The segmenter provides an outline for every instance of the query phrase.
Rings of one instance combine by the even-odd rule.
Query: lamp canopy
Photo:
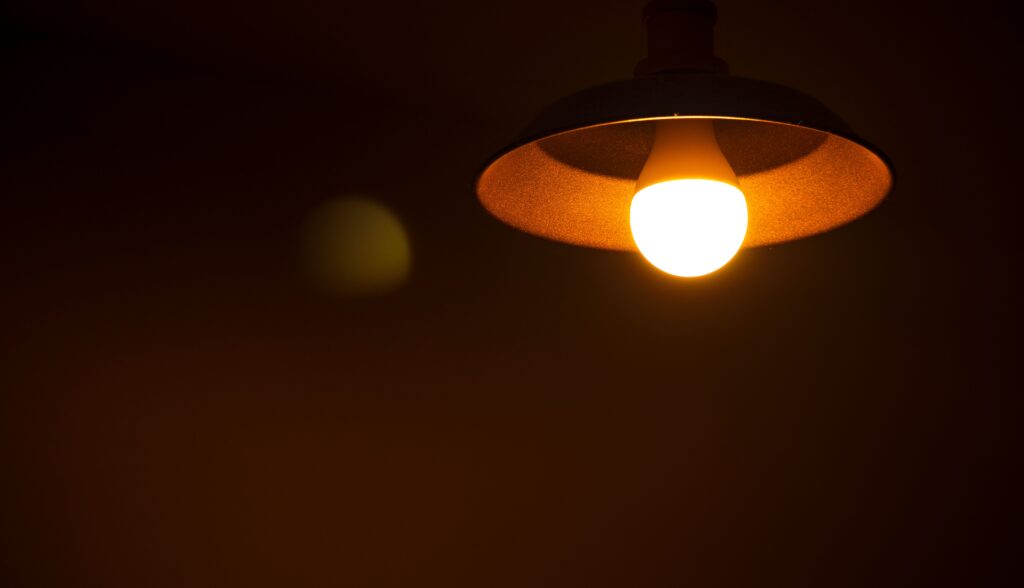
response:
[[[637,250],[630,232],[629,211],[637,180],[651,150],[656,122],[682,118],[711,120],[721,151],[735,170],[739,186],[747,198],[749,221],[744,247],[753,247],[783,242],[827,231],[860,217],[876,206],[893,188],[893,172],[883,153],[860,138],[837,116],[813,98],[780,85],[732,76],[713,52],[714,3],[703,0],[657,0],[644,7],[644,20],[648,33],[648,57],[638,64],[635,77],[579,92],[554,103],[538,115],[510,145],[491,159],[476,179],[476,191],[483,206],[501,221],[529,233],[572,244],[619,250]]]

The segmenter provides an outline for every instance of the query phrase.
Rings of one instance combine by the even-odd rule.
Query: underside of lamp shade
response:
[[[891,169],[881,154],[853,135],[844,123],[815,100],[782,86],[721,75],[688,74],[628,80],[582,92],[555,104],[541,115],[513,146],[496,156],[477,178],[477,193],[484,207],[505,223],[530,233],[571,244],[621,250],[636,250],[630,231],[629,210],[637,179],[651,149],[656,121],[680,117],[712,119],[720,148],[735,171],[748,203],[749,219],[745,248],[792,240],[829,230],[869,212],[890,192],[893,181]]]

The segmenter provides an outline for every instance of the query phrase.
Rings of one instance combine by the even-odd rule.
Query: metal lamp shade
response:
[[[893,171],[882,153],[854,135],[847,125],[816,100],[783,86],[719,74],[686,73],[644,77],[608,84],[575,94],[550,106],[507,148],[491,159],[476,179],[476,191],[483,206],[501,221],[529,233],[577,245],[619,250],[636,250],[630,231],[629,212],[636,182],[651,149],[656,121],[678,117],[712,119],[720,148],[735,171],[748,204],[749,222],[744,247],[753,247],[788,241],[823,232],[856,219],[874,208],[893,188]]]

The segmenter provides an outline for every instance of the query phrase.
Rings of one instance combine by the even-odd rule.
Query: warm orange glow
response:
[[[732,259],[742,245],[747,230],[748,218],[746,199],[738,187],[735,174],[718,146],[711,121],[703,118],[659,121],[652,150],[637,182],[635,195],[630,206],[630,226],[636,246],[648,261],[663,272],[682,277],[697,277],[713,272]]]

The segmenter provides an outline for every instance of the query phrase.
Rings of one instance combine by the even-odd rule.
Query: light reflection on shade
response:
[[[409,239],[401,221],[389,208],[373,199],[358,196],[331,199],[322,204],[309,215],[304,230],[305,262],[308,273],[317,285],[335,293],[350,295],[362,295],[378,293],[395,288],[403,283],[409,271],[411,260]]]

